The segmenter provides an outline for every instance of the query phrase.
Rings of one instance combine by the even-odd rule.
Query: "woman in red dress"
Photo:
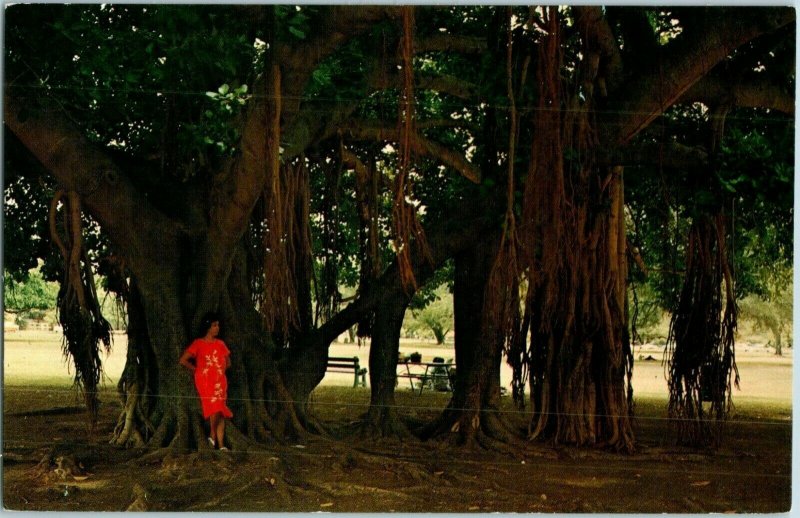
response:
[[[194,340],[181,356],[179,363],[194,372],[194,381],[201,400],[203,417],[210,420],[210,435],[208,439],[212,447],[217,447],[221,450],[227,450],[224,443],[225,418],[231,418],[233,414],[226,404],[227,396],[227,380],[224,372],[230,367],[230,352],[225,343],[217,338],[220,330],[219,317],[214,313],[209,313],[202,319],[202,337]]]

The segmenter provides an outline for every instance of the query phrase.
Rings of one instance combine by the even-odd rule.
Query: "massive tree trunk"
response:
[[[578,70],[579,88],[566,90],[557,72],[562,65],[561,28],[558,11],[550,8],[547,19],[548,33],[539,49],[540,109],[534,116],[534,140],[530,170],[526,183],[523,218],[531,230],[523,236],[524,256],[531,275],[526,310],[531,317],[530,383],[534,415],[529,427],[530,438],[546,438],[561,444],[608,446],[619,451],[633,451],[634,445],[631,412],[630,378],[632,357],[627,335],[624,300],[626,279],[622,168],[600,168],[595,159],[599,145],[595,108],[603,92],[605,46],[594,47],[590,38],[583,42],[586,56]],[[580,17],[581,23],[588,23],[589,14],[600,14],[590,9]],[[602,28],[595,25],[596,37],[601,39]],[[550,106],[562,106],[562,110],[553,110]]]
[[[542,241],[544,253],[559,253],[561,258],[553,270],[546,270],[532,289],[532,335],[531,392],[534,414],[529,431],[532,438],[544,437],[563,444],[607,446],[620,451],[633,451],[634,439],[631,416],[631,387],[632,357],[625,322],[625,287],[626,267],[621,168],[614,168],[600,183],[607,189],[583,191],[569,199],[573,212],[561,221],[568,226],[556,240],[564,240],[561,249],[557,242]]]

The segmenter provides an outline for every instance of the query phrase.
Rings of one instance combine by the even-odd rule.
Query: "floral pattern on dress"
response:
[[[216,413],[220,412],[226,417],[232,417],[232,411],[226,406],[227,394],[227,380],[225,376],[225,369],[229,350],[222,340],[207,341],[203,339],[196,339],[190,346],[188,350],[196,360],[195,383],[201,401],[204,418],[207,418]]]

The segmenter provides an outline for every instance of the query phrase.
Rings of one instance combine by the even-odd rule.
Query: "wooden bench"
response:
[[[327,371],[342,372],[354,372],[354,388],[360,385],[366,388],[366,377],[367,369],[360,366],[358,357],[354,356],[355,357],[329,357],[327,364]],[[361,378],[359,382],[359,377]]]

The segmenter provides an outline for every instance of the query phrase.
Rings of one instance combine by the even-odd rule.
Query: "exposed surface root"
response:
[[[521,434],[514,431],[512,425],[494,411],[487,410],[479,411],[460,411],[449,407],[435,420],[418,431],[418,436],[424,440],[442,438],[449,447],[460,447],[468,449],[476,449],[487,450],[515,456],[527,445]]]
[[[390,408],[371,407],[369,411],[362,416],[359,423],[357,432],[359,437],[363,439],[382,439],[389,438],[406,439],[412,436],[411,432],[398,416],[394,410]]]
[[[261,451],[266,450],[267,446],[245,435],[234,426],[226,426],[225,439],[226,445],[233,451],[251,451],[249,450]]]
[[[153,427],[149,420],[141,410],[139,393],[137,384],[133,383],[127,392],[123,410],[120,415],[109,443],[114,445],[128,447],[141,447],[145,445],[146,441],[141,430],[144,430],[145,435],[153,433]]]

